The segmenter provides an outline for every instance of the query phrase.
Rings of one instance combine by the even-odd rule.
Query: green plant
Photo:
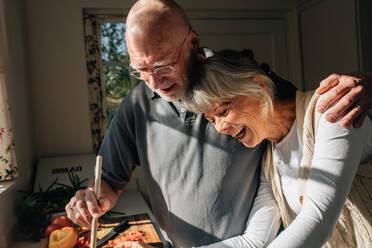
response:
[[[20,231],[33,241],[39,241],[43,236],[44,230],[48,224],[52,213],[60,212],[65,210],[65,207],[70,200],[75,194],[77,190],[81,189],[83,185],[88,179],[80,180],[78,176],[72,172],[68,172],[70,185],[58,183],[56,179],[45,191],[39,186],[39,192],[25,191],[20,191],[23,195],[22,200],[18,208],[18,211],[21,225],[20,226]]]

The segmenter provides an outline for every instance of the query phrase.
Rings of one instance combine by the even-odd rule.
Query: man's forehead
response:
[[[149,30],[145,29],[147,30],[141,30],[141,32],[128,33],[127,40],[127,46],[131,64],[134,65],[143,67],[144,66],[159,66],[168,65],[173,62],[175,56],[174,52],[178,44],[174,36],[166,32],[159,30],[157,33],[156,30]]]
[[[161,43],[153,40],[141,41],[136,41],[134,39],[128,47],[128,51],[130,58],[130,62],[135,65],[142,66],[157,66],[158,64],[162,65],[171,62],[172,58],[172,54],[173,48],[167,44]]]

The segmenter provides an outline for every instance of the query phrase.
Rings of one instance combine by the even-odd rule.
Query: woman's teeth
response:
[[[234,136],[235,138],[240,139],[244,137],[245,133],[245,126],[243,126]]]

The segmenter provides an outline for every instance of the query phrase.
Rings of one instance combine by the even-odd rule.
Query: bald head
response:
[[[140,74],[141,79],[151,88],[157,92],[164,99],[172,101],[178,99],[183,93],[185,88],[188,84],[188,76],[192,73],[192,69],[196,63],[196,58],[199,46],[199,38],[195,30],[191,28],[188,20],[182,8],[172,0],[139,0],[131,9],[127,17],[126,43],[130,58],[131,68]]]
[[[169,45],[178,44],[180,39],[184,37],[190,27],[189,22],[182,8],[175,2],[171,0],[139,0],[131,9],[127,18],[127,26],[126,35],[127,43],[130,47],[133,43],[137,45],[152,43],[163,44],[165,41]]]

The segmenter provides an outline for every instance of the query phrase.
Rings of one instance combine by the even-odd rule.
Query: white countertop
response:
[[[127,215],[133,215],[138,214],[145,213],[149,214],[150,218],[151,218],[156,229],[163,243],[164,243],[164,239],[161,233],[158,225],[150,209],[144,200],[142,196],[138,190],[125,190],[122,194],[113,210],[123,212]],[[39,242],[23,241],[19,240],[15,240],[10,248],[41,248],[44,241],[44,239]]]

